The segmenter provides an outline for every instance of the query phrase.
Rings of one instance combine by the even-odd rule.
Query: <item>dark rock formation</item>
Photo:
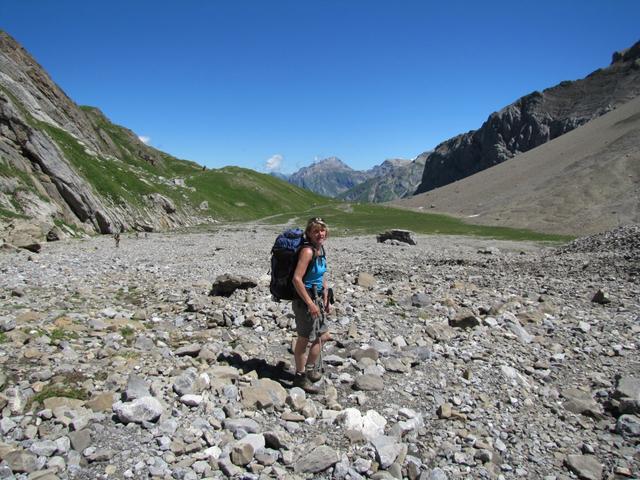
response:
[[[382,243],[391,240],[411,245],[417,245],[413,237],[413,233],[411,231],[398,229],[394,229],[377,235],[376,237],[378,243]]]
[[[562,82],[554,87],[527,95],[501,110],[490,115],[486,122],[477,130],[461,134],[438,145],[433,152],[421,154],[425,164],[422,181],[415,194],[428,191],[466,177],[534,148],[570,131],[630,100],[640,94],[640,41],[631,48],[614,56],[613,63],[607,68],[597,70],[581,80]]]
[[[212,286],[210,293],[211,296],[223,296],[228,297],[239,289],[244,290],[257,287],[257,283],[253,280],[247,277],[241,275],[225,274],[216,278],[216,279]]]

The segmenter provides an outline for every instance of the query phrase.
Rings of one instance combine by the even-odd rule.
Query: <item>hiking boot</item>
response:
[[[306,376],[310,381],[314,383],[320,381],[322,378],[322,374],[318,369],[314,368],[310,369],[306,369]]]
[[[313,385],[311,381],[307,377],[304,373],[300,374],[296,373],[293,382],[293,386],[297,387],[302,388],[305,392],[313,394],[319,393],[319,388]]]

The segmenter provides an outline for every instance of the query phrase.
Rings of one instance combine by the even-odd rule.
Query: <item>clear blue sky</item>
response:
[[[180,0],[0,0],[0,27],[16,38],[76,103],[99,107],[113,122],[126,126],[164,152],[214,168],[233,164],[267,172],[267,161],[289,173],[318,159],[336,155],[353,168],[366,169],[389,158],[412,158],[454,135],[479,127],[488,115],[528,93],[581,77],[610,63],[611,54],[640,40],[640,0],[439,1],[311,0]]]

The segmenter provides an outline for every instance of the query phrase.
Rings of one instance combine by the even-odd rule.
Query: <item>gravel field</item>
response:
[[[251,224],[220,227],[209,233],[123,235],[118,249],[110,236],[46,243],[39,254],[23,251],[0,251],[0,409],[0,478],[37,480],[113,478],[225,478],[446,479],[469,478],[619,479],[640,477],[640,283],[640,228],[630,225],[560,247],[477,238],[414,235],[416,246],[377,243],[374,236],[328,238],[327,247],[330,281],[337,299],[329,322],[335,339],[324,346],[325,373],[320,394],[311,395],[291,386],[294,331],[289,302],[273,303],[268,290],[269,250],[281,227]],[[213,285],[226,273],[243,286],[227,297],[210,295]]]

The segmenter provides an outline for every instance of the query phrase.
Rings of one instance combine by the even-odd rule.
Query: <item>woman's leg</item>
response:
[[[309,339],[305,337],[298,336],[295,346],[294,352],[294,356],[296,371],[298,373],[305,371],[306,357],[306,351]]]
[[[317,362],[321,350],[322,344],[332,339],[330,332],[326,331],[321,334],[319,339],[317,339],[312,342],[306,362],[306,365],[311,365],[315,366]]]

